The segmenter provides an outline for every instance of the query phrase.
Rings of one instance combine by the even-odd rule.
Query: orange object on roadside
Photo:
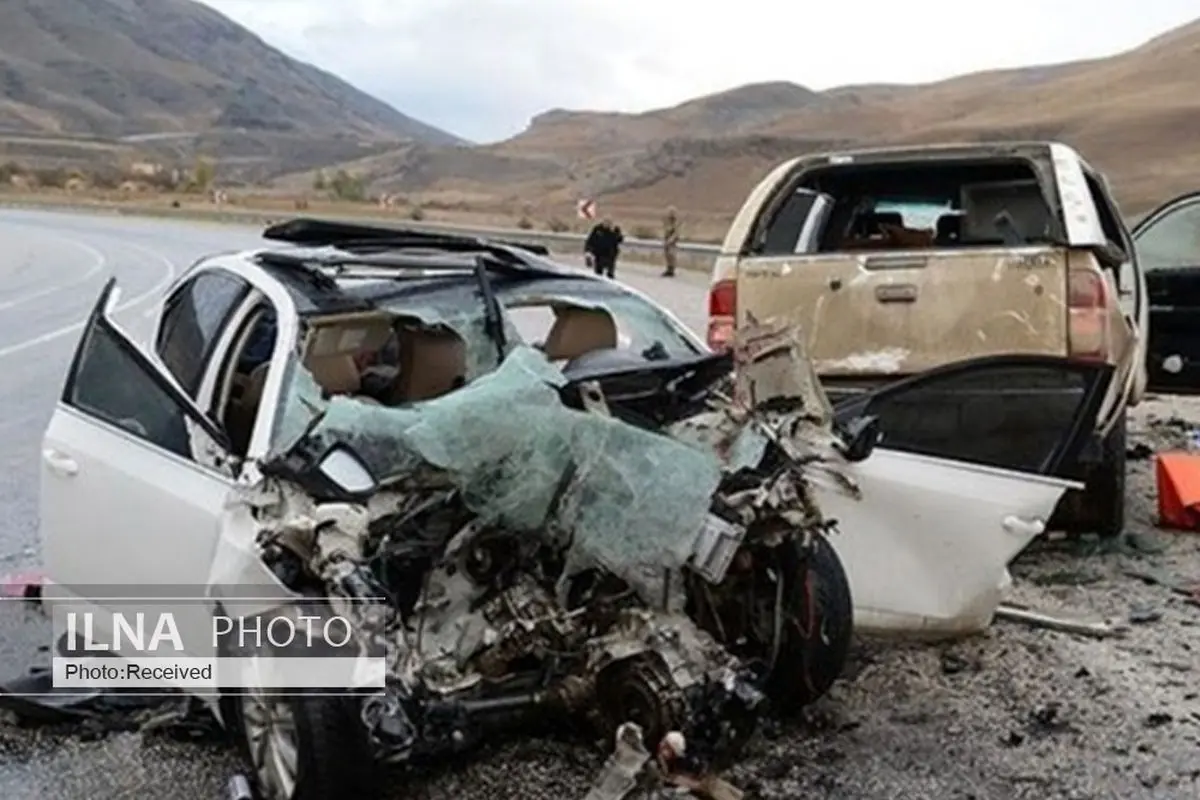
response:
[[[1200,532],[1200,455],[1188,452],[1170,452],[1157,454],[1155,467],[1159,522],[1160,527]]]

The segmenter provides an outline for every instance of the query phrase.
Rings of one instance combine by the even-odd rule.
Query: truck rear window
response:
[[[793,243],[805,248],[789,252],[840,252],[845,251],[1020,246],[1058,241],[1061,227],[1032,165],[1023,159],[996,159],[970,162],[934,161],[865,164],[845,163],[816,167],[803,174],[792,190],[798,197],[818,195],[823,202],[783,202],[765,231],[763,255],[787,253]],[[816,235],[801,236],[804,228],[813,226],[812,214],[821,214]],[[804,207],[811,206],[815,211],[804,213]]]

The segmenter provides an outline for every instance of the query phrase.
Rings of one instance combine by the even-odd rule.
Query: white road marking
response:
[[[176,264],[159,253],[131,243],[125,243],[123,246],[138,250],[160,261],[165,267],[160,280],[149,289],[120,304],[114,309],[114,313],[123,311],[138,305],[160,293],[174,280],[177,270]],[[86,323],[86,317],[84,320],[0,349],[0,359],[58,339],[81,330]]]
[[[31,293],[0,303],[0,310],[11,308],[41,297],[47,296],[83,283],[89,280],[107,265],[107,260],[103,253],[91,246],[77,240],[64,238],[63,241],[78,247],[89,253],[93,259],[93,263],[84,273],[69,281],[52,285]]]

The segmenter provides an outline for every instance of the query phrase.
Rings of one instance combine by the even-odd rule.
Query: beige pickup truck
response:
[[[1200,381],[1187,367],[1200,365],[1200,337],[1190,344],[1198,356],[1190,360],[1178,332],[1177,284],[1193,282],[1177,273],[1200,263],[1200,198],[1175,199],[1130,232],[1103,178],[1070,147],[1056,142],[1012,142],[811,154],[782,163],[752,190],[726,236],[714,268],[709,300],[708,344],[721,349],[742,321],[783,316],[802,324],[817,372],[834,401],[881,418],[884,438],[913,451],[1081,480],[1087,489],[1067,494],[1050,524],[1069,530],[1119,535],[1124,525],[1125,413],[1147,390],[1188,391]],[[1152,314],[1142,253],[1151,252],[1162,275],[1153,272],[1150,289],[1161,294]]]

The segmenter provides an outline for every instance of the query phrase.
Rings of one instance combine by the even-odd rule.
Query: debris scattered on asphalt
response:
[[[227,800],[255,800],[250,782],[246,776],[240,773],[232,776],[227,785]]]
[[[1126,456],[1127,460],[1132,460],[1136,461],[1147,460],[1153,456],[1155,451],[1145,443],[1139,442],[1126,450]]]
[[[615,736],[615,748],[606,761],[596,781],[586,795],[584,800],[623,800],[638,786],[638,780],[650,759],[650,754],[646,748],[641,727],[634,723],[626,722],[618,727]]]
[[[1057,702],[1050,702],[1033,710],[1030,714],[1027,730],[1033,735],[1044,736],[1070,732],[1075,728],[1065,719],[1062,713],[1062,705]]]
[[[1008,621],[1021,623],[1046,629],[1098,638],[1104,638],[1120,635],[1119,630],[1101,621],[1092,621],[1052,615],[1004,603],[996,609],[996,618]]]
[[[39,600],[41,596],[43,577],[40,573],[32,572],[23,572],[7,576],[0,580],[0,596],[7,598],[17,598],[35,601]]]
[[[1156,712],[1150,714],[1145,720],[1145,727],[1150,728],[1157,728],[1169,724],[1174,721],[1173,715],[1163,712]]]
[[[1128,569],[1123,572],[1125,576],[1138,580],[1149,586],[1158,586],[1166,589],[1171,593],[1184,599],[1188,604],[1200,606],[1200,582],[1190,584],[1186,584],[1160,573],[1141,570]]]
[[[1154,608],[1135,608],[1131,610],[1128,619],[1131,624],[1147,624],[1157,622],[1161,620],[1163,616],[1162,611]]]

